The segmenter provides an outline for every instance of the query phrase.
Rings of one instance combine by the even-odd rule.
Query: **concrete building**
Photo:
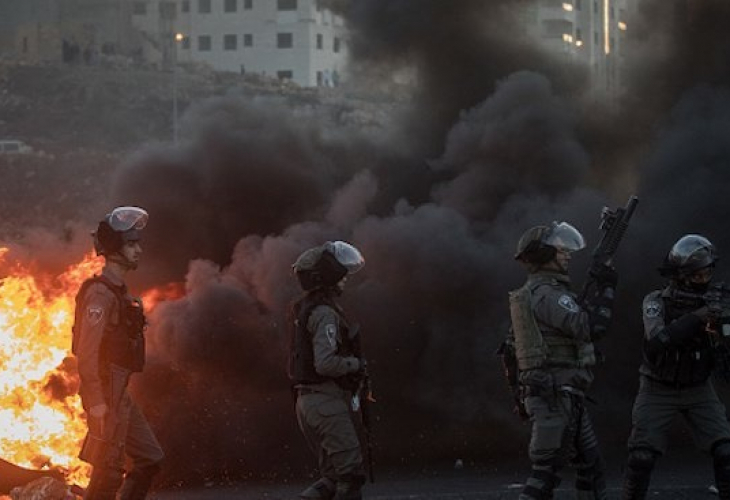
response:
[[[0,0],[0,56],[6,57],[31,63],[64,61],[69,62],[88,60],[100,54],[129,56],[139,52],[140,43],[139,34],[131,25],[131,6],[127,0],[22,0]]]
[[[623,90],[622,76],[623,48],[626,32],[629,28],[627,21],[629,17],[630,0],[538,0],[523,14],[528,26],[528,32],[545,48],[553,53],[582,62],[589,67],[591,91],[597,99],[615,99]]]
[[[256,73],[293,81],[302,86],[336,86],[345,76],[348,56],[344,20],[329,10],[320,8],[318,0],[141,0],[132,2],[132,24],[143,33],[146,41],[143,58],[148,61],[159,61],[166,65],[174,63],[206,63],[215,70],[242,73]]]

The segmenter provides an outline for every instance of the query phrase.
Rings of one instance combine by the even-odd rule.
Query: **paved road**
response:
[[[517,500],[521,486],[516,478],[471,474],[467,472],[446,473],[427,477],[414,476],[403,478],[386,478],[374,484],[365,486],[365,499],[370,500]],[[194,490],[181,490],[158,492],[152,498],[156,500],[294,500],[305,484],[289,485],[269,484],[271,485],[242,485],[226,487],[211,487]],[[683,499],[712,500],[718,498],[710,491],[711,479],[711,471],[697,471],[677,475],[670,472],[657,473],[652,482],[654,487],[649,497],[653,499],[679,500]],[[556,495],[556,500],[565,500],[574,498],[571,481],[566,479]],[[609,498],[618,500],[620,496],[620,477],[609,477]]]

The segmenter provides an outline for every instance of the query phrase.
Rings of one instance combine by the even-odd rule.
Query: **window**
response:
[[[316,48],[320,50],[324,49],[323,48],[323,35],[321,34],[317,34],[316,37]]]
[[[201,51],[210,51],[211,49],[211,37],[207,35],[202,35],[198,37],[198,50]]]
[[[317,71],[316,74],[317,86],[322,86],[323,84],[323,75],[322,71]]]
[[[560,20],[551,19],[547,20],[544,20],[542,24],[542,35],[547,38],[564,38],[564,35],[568,35],[572,37],[573,31],[573,26],[571,22],[566,20]]]
[[[167,20],[172,20],[176,19],[177,9],[176,11],[177,6],[176,6],[175,2],[169,1],[161,1],[158,6],[159,10],[160,18]]]
[[[181,11],[185,13],[190,12],[190,1],[188,0],[183,0],[182,4],[181,5]]]
[[[146,2],[142,1],[134,1],[132,7],[132,13],[135,15],[146,15],[147,11],[147,7]]]
[[[596,30],[596,32],[594,32],[594,44],[597,46],[599,46],[600,42],[599,38],[599,34]]]
[[[277,48],[293,48],[293,33],[277,33]]]
[[[596,13],[596,15],[599,11],[599,7],[598,0],[594,0],[594,13]]]
[[[575,0],[575,9],[579,11],[582,9],[582,0]]]
[[[182,49],[186,49],[186,50],[190,49],[190,37],[187,37],[187,36],[183,38],[181,43]]]
[[[225,0],[224,9],[225,12],[236,12],[237,10],[237,0]]]
[[[288,11],[297,10],[297,0],[277,0],[277,9],[280,11]]]
[[[251,10],[253,7],[253,0],[244,0],[244,9],[247,10]]]
[[[198,0],[198,12],[201,13],[210,13],[211,11],[211,0]]]
[[[237,49],[237,36],[233,34],[224,35],[223,41],[224,49],[224,50],[228,50],[228,51]]]
[[[340,51],[340,40],[338,37],[334,37],[333,42],[333,49],[335,53],[339,53]]]
[[[277,71],[277,76],[280,80],[284,80],[286,79],[290,80],[293,79],[293,71],[291,70],[279,70],[281,71]]]
[[[246,47],[252,47],[253,45],[253,35],[251,34],[244,34],[243,37],[243,46]]]

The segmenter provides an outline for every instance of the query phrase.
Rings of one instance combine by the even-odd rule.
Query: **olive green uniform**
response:
[[[80,381],[79,393],[85,410],[90,434],[101,436],[104,423],[88,414],[89,409],[102,404],[113,406],[108,399],[109,389],[110,366],[103,351],[104,337],[111,331],[122,326],[123,309],[117,294],[107,285],[100,282],[94,282],[85,289],[77,300],[77,319],[74,352],[77,358]],[[147,488],[165,455],[146,419],[125,389],[116,411],[116,417],[123,429],[121,442],[113,444],[122,448],[123,453],[115,454],[119,459],[102,467],[95,465],[89,489],[85,498],[92,500],[114,499],[123,479],[124,453],[132,460],[133,468],[127,476],[120,496],[121,500],[144,498],[144,493],[135,493]],[[105,268],[101,274],[111,284],[126,294],[125,284]]]
[[[591,318],[586,309],[578,304],[575,295],[570,289],[570,280],[566,275],[554,272],[540,271],[529,275],[523,290],[530,291],[531,312],[545,346],[544,360],[531,367],[520,367],[518,380],[526,411],[532,423],[529,451],[533,471],[519,499],[552,499],[552,491],[559,483],[558,471],[569,462],[577,467],[576,489],[580,499],[606,499],[603,463],[599,452],[597,440],[585,404],[585,392],[590,386],[594,377],[589,367],[596,363],[591,339],[592,329]],[[518,321],[513,310],[513,333],[506,343],[515,345],[518,359],[525,350],[515,336],[521,334],[515,329]]]
[[[689,426],[698,449],[714,456],[716,482],[722,499],[730,498],[730,429],[725,408],[715,392],[710,377],[715,364],[715,353],[703,319],[692,313],[704,303],[675,303],[672,298],[672,289],[668,288],[647,294],[643,303],[643,318],[644,328],[643,359],[640,369],[640,386],[632,410],[632,431],[628,442],[629,454],[623,496],[627,500],[639,500],[646,497],[652,470],[658,457],[666,452],[669,431],[676,417],[681,414]]]
[[[318,457],[320,474],[330,488],[342,481],[362,482],[364,477],[362,453],[358,434],[354,424],[351,405],[353,396],[352,388],[342,383],[342,379],[357,373],[361,366],[360,360],[344,348],[350,339],[342,338],[349,333],[345,320],[337,310],[329,305],[317,305],[308,317],[306,328],[312,335],[314,369],[321,378],[320,382],[294,385],[297,392],[296,413],[300,427],[311,449]]]

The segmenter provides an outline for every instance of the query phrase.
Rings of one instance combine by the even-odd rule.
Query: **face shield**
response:
[[[706,238],[700,235],[691,234],[684,236],[677,241],[670,251],[668,258],[669,263],[681,271],[692,272],[713,265],[717,259],[717,257],[714,245]]]
[[[359,250],[350,244],[342,241],[336,241],[334,242],[329,242],[325,245],[325,249],[334,255],[335,259],[343,266],[347,269],[348,274],[353,274],[360,270],[364,266],[365,262],[363,257]]]
[[[553,222],[549,232],[544,238],[543,243],[553,247],[560,251],[573,252],[583,249],[586,245],[585,241],[581,233],[574,227],[568,223],[564,222]]]
[[[149,217],[147,212],[143,209],[138,207],[125,206],[115,208],[111,213],[107,215],[106,220],[110,227],[117,232],[124,232],[132,230],[142,230],[146,225]]]

